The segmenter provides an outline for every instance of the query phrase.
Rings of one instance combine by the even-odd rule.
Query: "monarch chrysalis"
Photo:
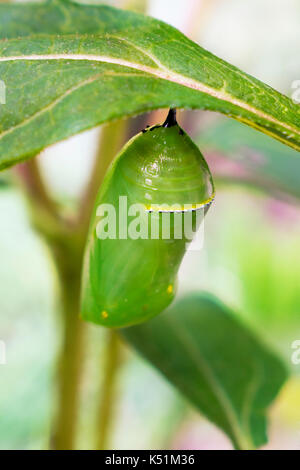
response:
[[[198,214],[207,210],[214,197],[214,190],[212,178],[208,166],[198,148],[184,131],[177,124],[175,110],[170,111],[164,124],[146,128],[130,140],[115,159],[107,173],[97,197],[90,227],[85,257],[82,288],[82,318],[108,327],[124,327],[142,322],[156,315],[166,308],[174,298],[176,287],[176,276],[187,245],[191,238],[186,232],[194,233],[200,223]]]

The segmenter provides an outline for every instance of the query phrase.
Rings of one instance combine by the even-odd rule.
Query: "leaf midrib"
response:
[[[219,100],[224,101],[237,106],[255,115],[287,130],[295,134],[300,135],[300,130],[289,125],[238,99],[224,91],[224,83],[222,90],[215,89],[198,81],[177,73],[163,66],[156,69],[152,67],[119,58],[90,54],[29,54],[31,55],[11,56],[4,56],[0,57],[0,62],[27,61],[50,61],[63,60],[86,61],[106,63],[122,66],[140,71],[152,76],[178,84],[198,91],[209,95]],[[150,54],[140,48],[138,49],[146,55],[150,58]],[[4,133],[1,133],[0,138],[4,136]],[[278,135],[275,136],[278,140]],[[160,64],[156,62],[158,66]]]
[[[181,323],[179,326],[173,318],[171,322],[168,318],[168,326],[172,329],[180,339],[186,350],[190,355],[190,357],[207,381],[210,386],[212,392],[222,407],[229,423],[237,443],[241,449],[253,449],[253,443],[250,436],[246,435],[246,430],[250,430],[246,419],[250,416],[245,412],[243,418],[243,423],[245,427],[244,433],[241,427],[238,416],[234,408],[226,391],[222,386],[212,369],[206,361],[204,357],[198,355],[199,349],[194,347],[194,341],[188,330]]]

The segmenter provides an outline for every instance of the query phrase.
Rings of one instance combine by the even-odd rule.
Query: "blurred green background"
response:
[[[205,240],[202,252],[188,252],[179,274],[180,293],[200,289],[214,293],[237,312],[243,321],[256,330],[261,338],[283,357],[292,375],[270,411],[269,449],[298,449],[300,445],[300,365],[291,364],[292,342],[300,338],[300,206],[300,159],[296,152],[245,126],[213,113],[184,111],[179,113],[179,122],[199,145],[215,177],[217,197],[205,221]],[[25,199],[15,177],[15,170],[0,173],[0,339],[6,343],[6,365],[0,365],[0,449],[43,449],[48,447],[51,422],[55,409],[55,379],[57,359],[61,341],[61,321],[59,313],[58,282],[47,246],[31,227]],[[169,0],[148,0],[148,13],[177,27],[204,47],[289,96],[292,92],[292,82],[300,78],[300,3],[295,0],[244,0],[173,1],[171,9]],[[111,447],[121,449],[231,449],[231,444],[225,435],[202,417],[150,366],[124,345],[124,355],[117,381],[117,400],[111,437]],[[101,130],[95,129],[53,146],[42,153],[40,163],[48,187],[69,212],[75,211],[92,167]],[[92,448],[95,433],[98,398],[101,394],[102,374],[107,337],[103,328],[86,325],[84,341],[83,372],[80,382],[80,411],[76,448]],[[162,118],[166,112],[157,112],[142,118],[132,118],[131,127],[136,129],[143,120],[150,124]],[[139,1],[134,1],[130,7],[139,8]],[[122,7],[122,2],[109,2]]]

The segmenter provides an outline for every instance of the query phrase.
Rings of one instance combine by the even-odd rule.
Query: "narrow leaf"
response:
[[[34,154],[50,144],[109,120],[135,114],[162,107],[199,108],[221,112],[247,124],[299,150],[300,146],[300,111],[298,106],[285,96],[206,51],[169,25],[145,16],[104,6],[81,5],[65,0],[35,4],[0,4],[0,79],[6,84],[6,105],[0,105],[0,169],[9,166]]]
[[[211,296],[195,293],[181,299],[160,316],[139,326],[123,330],[124,337],[139,351],[183,393],[203,414],[226,432],[238,449],[250,449],[266,443],[266,409],[275,397],[286,378],[286,372],[279,359],[256,339],[253,334],[240,324],[227,308]]]
[[[209,152],[215,152],[237,163],[239,167],[244,169],[235,175],[233,170],[227,174],[227,169],[223,170],[229,181],[250,183],[271,192],[277,196],[282,197],[287,195],[300,199],[300,161],[298,152],[263,134],[259,134],[249,127],[244,126],[236,121],[226,119],[222,119],[205,130],[196,140],[202,150]],[[213,163],[217,162],[217,158],[215,155]],[[215,177],[218,176],[218,172],[214,171]],[[222,168],[219,173],[222,179]]]

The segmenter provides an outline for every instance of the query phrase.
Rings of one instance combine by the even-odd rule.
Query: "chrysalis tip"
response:
[[[171,108],[164,123],[163,122],[163,127],[167,128],[170,127],[177,125],[176,114],[176,110],[175,108]]]

